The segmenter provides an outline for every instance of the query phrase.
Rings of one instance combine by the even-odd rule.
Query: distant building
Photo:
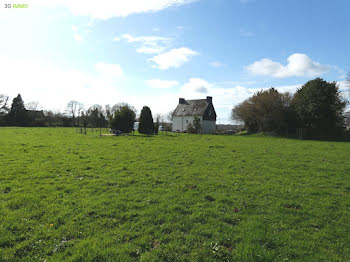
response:
[[[207,99],[190,100],[186,100],[183,98],[179,98],[179,103],[175,110],[173,114],[172,125],[172,131],[177,132],[186,132],[190,122],[193,126],[193,121],[196,115],[200,120],[201,128],[200,133],[211,134],[216,132],[216,117],[217,117],[212,101],[212,97],[207,96]]]

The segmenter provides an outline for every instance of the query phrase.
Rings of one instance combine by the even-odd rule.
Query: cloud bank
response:
[[[273,77],[278,78],[296,77],[305,76],[312,77],[319,76],[330,71],[332,67],[328,65],[323,65],[317,62],[313,61],[305,54],[296,53],[288,57],[286,66],[281,64],[281,63],[273,61],[269,59],[265,58],[255,62],[247,67],[247,70],[251,73],[255,75],[260,75]]]

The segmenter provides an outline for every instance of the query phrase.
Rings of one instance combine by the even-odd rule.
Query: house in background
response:
[[[207,99],[190,100],[186,100],[183,98],[179,98],[179,103],[175,110],[173,114],[172,125],[172,131],[177,132],[186,132],[188,127],[189,123],[193,123],[195,116],[197,116],[200,120],[201,128],[200,133],[211,134],[216,132],[216,113],[212,101],[212,97],[207,96]]]

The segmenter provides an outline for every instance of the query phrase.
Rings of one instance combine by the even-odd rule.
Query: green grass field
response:
[[[226,136],[175,134],[148,136],[99,137],[97,132],[82,135],[69,128],[0,128],[0,261],[248,261],[350,261],[350,143],[338,142],[307,141],[260,136]]]

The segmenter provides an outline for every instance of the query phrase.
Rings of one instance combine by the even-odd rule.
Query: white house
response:
[[[196,115],[200,119],[201,127],[200,133],[211,134],[216,132],[216,113],[212,101],[212,97],[207,96],[207,99],[190,100],[186,100],[183,98],[179,98],[179,103],[175,110],[173,114],[172,127],[172,131],[177,132],[186,132],[190,122],[193,126],[193,121]]]

